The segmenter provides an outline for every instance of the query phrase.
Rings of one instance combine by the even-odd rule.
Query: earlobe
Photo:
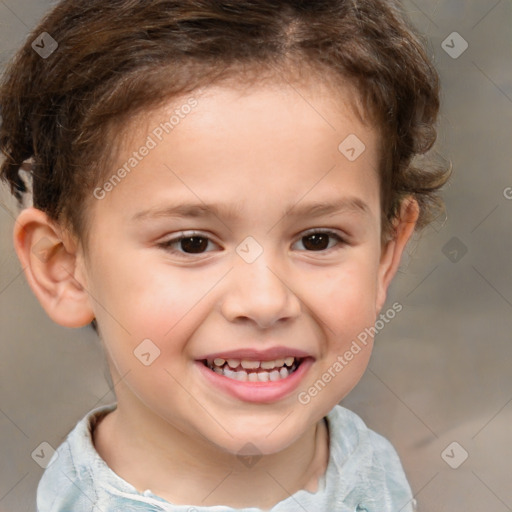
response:
[[[67,327],[81,327],[86,325],[94,319],[94,314],[90,305],[89,296],[84,286],[82,275],[78,276],[77,267],[77,250],[70,237],[64,235],[64,231],[50,221],[46,214],[40,210],[33,208],[27,208],[20,213],[15,224],[13,235],[14,246],[28,282],[32,290],[50,318],[60,325]]]
[[[413,233],[419,216],[419,207],[417,201],[410,196],[402,201],[399,217],[395,225],[394,237],[382,248],[381,257],[379,265],[377,297],[376,304],[376,313],[378,314],[382,308],[386,299],[388,288],[398,269],[404,249],[406,245]]]

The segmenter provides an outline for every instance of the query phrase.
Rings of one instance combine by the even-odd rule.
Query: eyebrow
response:
[[[204,218],[213,216],[226,219],[235,220],[239,218],[242,208],[241,204],[228,205],[220,204],[190,203],[184,203],[162,208],[153,208],[136,213],[130,220],[137,222],[148,220],[168,217],[187,218]],[[331,202],[298,203],[287,208],[283,216],[298,218],[302,217],[307,218],[319,217],[343,212],[370,215],[371,211],[367,203],[356,197],[346,197],[337,199]]]

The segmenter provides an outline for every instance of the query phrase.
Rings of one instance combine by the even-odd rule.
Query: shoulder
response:
[[[347,454],[359,452],[371,455],[373,463],[388,469],[394,466],[402,467],[396,451],[390,442],[383,436],[368,428],[364,421],[355,413],[345,408],[340,405],[336,405],[327,416],[329,422],[330,432],[337,444],[342,446],[343,450]]]
[[[329,413],[327,417],[330,429],[330,433],[347,454],[363,449],[371,451],[374,457],[378,460],[387,460],[389,455],[394,460],[398,458],[395,450],[389,441],[381,435],[368,428],[364,421],[355,413],[347,409],[340,405],[336,405]]]
[[[77,423],[66,439],[58,448],[51,459],[38,485],[37,492],[37,512],[60,512],[72,510],[78,512],[92,512],[97,501],[97,495],[95,487],[95,474],[98,467],[102,462],[94,447],[92,439],[91,428],[98,419],[115,408],[115,404],[92,410]]]
[[[353,491],[359,495],[360,499],[368,503],[368,511],[373,510],[371,504],[375,503],[378,508],[378,503],[388,502],[392,503],[404,512],[412,511],[414,503],[411,490],[397,452],[389,441],[381,435],[368,428],[362,419],[357,414],[337,404],[327,416],[331,438],[330,443],[333,456],[345,471],[357,478],[357,488]]]

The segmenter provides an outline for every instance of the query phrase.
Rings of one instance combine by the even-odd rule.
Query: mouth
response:
[[[314,357],[307,355],[299,354],[295,356],[288,356],[270,360],[268,356],[263,359],[248,359],[249,355],[244,353],[245,359],[227,357],[223,358],[218,355],[213,355],[204,359],[196,359],[195,363],[207,382],[208,386],[246,402],[261,403],[271,403],[283,400],[290,396],[308,374],[315,361]]]
[[[290,356],[283,359],[277,359],[270,361],[259,361],[244,359],[228,359],[216,358],[212,360],[204,359],[200,361],[212,371],[229,379],[238,380],[242,382],[275,382],[285,379],[297,370],[306,357],[298,358]]]
[[[213,359],[204,359],[200,361],[205,367],[219,375],[235,380],[243,382],[275,382],[286,379],[296,371],[307,358],[302,356],[301,358],[290,356],[280,359],[268,360],[230,359],[217,358]]]

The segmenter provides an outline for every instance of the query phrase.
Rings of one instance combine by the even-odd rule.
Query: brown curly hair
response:
[[[47,213],[51,220],[66,224],[86,245],[88,199],[93,189],[107,177],[114,142],[125,121],[136,114],[158,106],[173,97],[231,78],[247,84],[269,76],[315,73],[318,79],[340,84],[348,81],[357,89],[364,117],[368,117],[381,132],[380,174],[383,236],[389,233],[403,197],[412,195],[421,206],[417,229],[424,227],[444,208],[437,190],[448,180],[450,169],[445,165],[414,164],[414,157],[430,150],[436,139],[435,124],[439,108],[439,79],[422,42],[409,23],[397,2],[385,0],[112,0],[63,0],[41,21],[7,67],[0,84],[0,150],[4,156],[0,173],[20,202],[28,187],[20,175],[20,168],[30,171],[34,206]],[[58,42],[58,50],[43,59],[30,45],[44,31]]]

